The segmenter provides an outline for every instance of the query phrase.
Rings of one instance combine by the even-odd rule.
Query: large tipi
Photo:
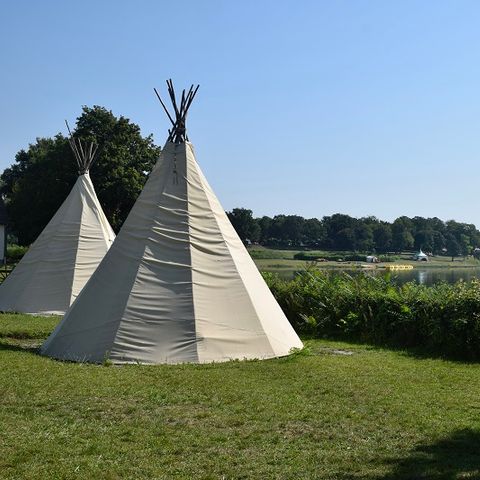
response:
[[[10,311],[35,314],[64,314],[95,270],[113,242],[115,235],[100,205],[89,175],[89,168],[94,160],[97,147],[92,143],[83,142],[70,134],[69,142],[79,167],[79,176],[70,193],[59,209],[13,271],[0,286],[0,311]]]
[[[163,104],[172,124],[167,142],[143,190],[111,248],[71,308],[40,350],[43,354],[60,359],[78,361],[101,362],[107,359],[115,363],[147,363],[220,362],[235,359],[263,359],[287,355],[294,348],[301,348],[302,344],[266,285],[197,164],[193,147],[186,136],[185,121],[188,110],[197,90],[184,91],[178,106],[171,81],[168,86],[175,113],[172,118]]]

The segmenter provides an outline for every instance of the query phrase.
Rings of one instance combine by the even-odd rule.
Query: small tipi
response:
[[[40,350],[43,354],[59,359],[90,362],[137,363],[149,364],[195,362],[221,362],[233,359],[263,359],[287,355],[294,348],[301,348],[302,344],[266,285],[197,164],[193,148],[186,135],[185,122],[188,110],[197,90],[184,91],[178,106],[171,81],[168,86],[175,113],[172,118],[163,104],[172,124],[167,142],[144,188],[111,248],[71,308]]]
[[[75,138],[70,134],[69,142],[79,167],[79,176],[70,193],[59,209],[13,271],[0,286],[0,311],[10,311],[34,314],[64,314],[73,302],[112,244],[115,236],[98,200],[89,175],[89,169],[95,157],[96,146]]]

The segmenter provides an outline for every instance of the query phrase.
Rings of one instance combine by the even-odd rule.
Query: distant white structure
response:
[[[428,256],[420,249],[418,253],[416,253],[413,257],[414,260],[419,261],[428,261]]]
[[[379,263],[379,259],[376,256],[370,255],[366,257],[366,262],[369,263]]]

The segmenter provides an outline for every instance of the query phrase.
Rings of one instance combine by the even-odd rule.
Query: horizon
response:
[[[20,2],[5,8],[5,25],[0,34],[4,46],[1,106],[0,170],[13,164],[15,154],[40,137],[50,137],[64,130],[63,121],[79,117],[82,105],[100,105],[139,124],[143,135],[153,134],[156,145],[163,145],[169,123],[153,93],[154,86],[165,95],[165,79],[172,78],[178,90],[198,82],[201,87],[191,108],[187,127],[201,167],[227,212],[237,207],[251,209],[256,217],[281,213],[319,219],[340,212],[357,218],[371,216],[390,222],[400,216],[448,219],[480,226],[480,214],[476,208],[476,161],[480,154],[478,106],[480,72],[478,51],[480,6],[471,1],[450,2],[370,2],[363,4],[292,1],[232,4],[219,1],[204,2],[184,1],[174,6],[147,1],[141,7],[109,0],[98,5],[91,1],[66,7],[56,0],[39,5]],[[178,31],[177,20],[182,19],[182,35]],[[86,11],[96,12],[84,22]]]
[[[387,220],[378,217],[374,215],[366,215],[361,217],[349,215],[348,213],[342,212],[335,212],[329,215],[324,215],[320,217],[302,217],[306,220],[312,219],[314,218],[321,221],[324,217],[330,217],[334,215],[345,215],[350,217],[356,220],[360,220],[364,219],[373,218],[381,222],[386,222],[391,224],[397,219],[402,217],[406,217],[410,219],[418,218],[422,218],[428,220],[437,219],[441,221],[445,224],[450,221],[454,221],[458,223],[472,225],[478,230],[477,225],[471,222],[462,222],[452,218],[446,219],[436,216],[428,217],[424,217],[418,216],[408,217],[405,215],[401,215],[392,220]],[[263,215],[257,216],[252,209],[252,217],[255,219],[260,219],[264,216],[267,216],[273,219],[276,216],[283,215],[288,216],[292,215],[293,216],[297,215],[301,217],[303,216],[296,214],[278,213],[271,215]],[[232,209],[225,211],[230,214],[232,210],[237,208],[251,210],[246,207],[238,206],[234,206]]]

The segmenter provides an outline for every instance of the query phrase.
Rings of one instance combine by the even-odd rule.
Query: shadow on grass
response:
[[[436,480],[471,479],[480,479],[480,431],[465,429],[456,431],[449,436],[434,443],[419,445],[406,457],[394,459],[388,462],[391,466],[391,472],[379,480],[423,479]]]
[[[386,343],[360,340],[356,338],[337,336],[330,336],[320,337],[312,335],[308,335],[302,334],[300,338],[304,341],[312,340],[321,341],[322,339],[335,342],[346,343],[367,350],[384,350],[391,351],[409,357],[421,360],[444,360],[464,364],[476,364],[480,363],[480,359],[476,358],[472,358],[466,355],[461,356],[450,352],[437,352],[426,346],[404,346],[392,343]]]
[[[0,341],[0,351],[8,351],[21,352],[25,352],[33,354],[38,354],[39,348],[42,342],[33,344],[31,343],[13,343],[6,341],[2,338]]]

